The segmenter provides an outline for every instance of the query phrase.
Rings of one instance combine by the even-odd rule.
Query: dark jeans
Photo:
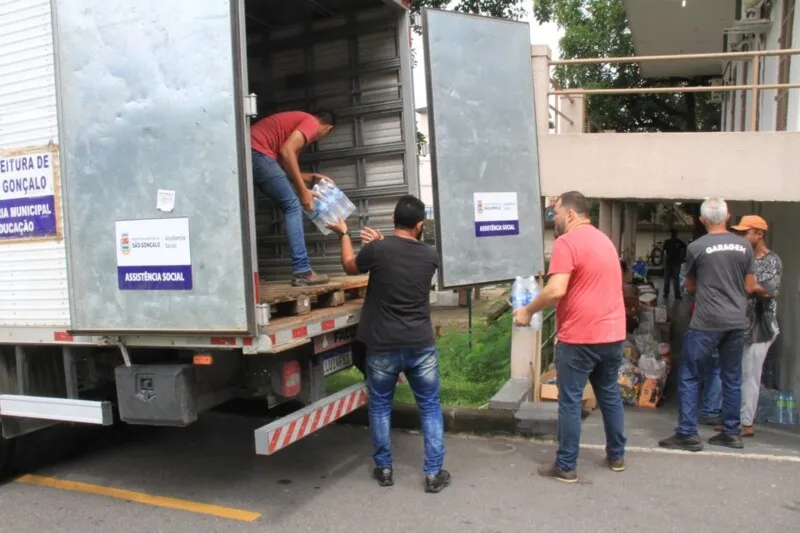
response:
[[[391,442],[391,412],[395,389],[400,373],[404,373],[415,397],[420,414],[424,445],[424,461],[423,470],[426,475],[437,475],[442,468],[445,454],[443,420],[440,401],[440,385],[438,365],[438,354],[436,345],[416,349],[399,349],[378,353],[370,351],[367,355],[367,380],[369,395],[369,413],[370,429],[374,447],[373,459],[378,468],[388,468],[392,466]]]
[[[298,197],[285,172],[278,162],[265,155],[253,150],[252,154],[253,174],[254,183],[283,213],[286,235],[291,251],[293,274],[302,274],[311,271],[304,235],[303,220],[303,209]]]
[[[722,400],[722,388],[719,361],[719,353],[714,353],[711,368],[708,369],[702,384],[702,400],[700,410],[700,416],[706,418],[713,418],[721,416]]]
[[[624,421],[623,405],[618,383],[618,375],[623,355],[622,342],[602,344],[571,344],[559,342],[556,346],[556,358],[558,394],[558,436],[559,446],[556,457],[556,464],[561,470],[570,471],[576,469],[579,450],[581,427],[581,405],[584,388],[588,379],[592,386],[602,413],[606,436],[606,456],[613,459],[623,459],[625,450]]]
[[[698,409],[700,383],[714,374],[716,365],[720,373],[722,388],[722,411],[723,433],[730,435],[740,435],[740,426],[742,363],[744,344],[744,331],[738,330],[717,332],[705,331],[689,328],[684,335],[683,359],[680,366],[678,390],[679,406],[679,422],[675,432],[679,437],[690,437],[697,434]],[[717,349],[719,353],[718,364],[714,356]]]
[[[680,286],[680,273],[681,265],[671,265],[666,262],[664,270],[665,274],[663,292],[665,298],[669,296],[670,292],[670,284],[671,284],[676,297],[681,297]]]

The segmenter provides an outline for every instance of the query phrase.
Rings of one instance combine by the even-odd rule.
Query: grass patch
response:
[[[469,333],[452,329],[445,331],[438,341],[441,385],[441,398],[443,405],[479,407],[485,405],[507,380],[510,374],[511,314],[507,313],[493,325],[487,326],[482,323],[476,324],[473,328],[471,348]],[[332,393],[363,380],[362,375],[357,369],[353,368],[325,378],[327,390]],[[405,384],[397,387],[395,398],[396,404],[414,404],[414,398],[409,386]]]

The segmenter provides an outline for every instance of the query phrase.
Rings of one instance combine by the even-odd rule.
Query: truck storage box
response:
[[[133,365],[116,367],[115,374],[120,418],[127,423],[136,424],[170,426],[186,426],[197,420],[196,391],[194,369],[192,365]]]

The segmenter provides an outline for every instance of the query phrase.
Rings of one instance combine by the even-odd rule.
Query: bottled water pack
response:
[[[539,286],[534,276],[525,277],[517,276],[512,287],[512,307],[515,311],[531,303],[539,295]],[[516,328],[522,330],[539,330],[542,326],[542,313],[541,311],[534,314],[529,325]]]
[[[332,232],[327,226],[327,224],[334,224],[341,220],[346,220],[355,210],[355,206],[339,188],[333,183],[323,179],[313,186],[313,192],[319,193],[320,197],[314,197],[314,211],[306,212],[308,216],[315,225],[324,235],[328,235]]]

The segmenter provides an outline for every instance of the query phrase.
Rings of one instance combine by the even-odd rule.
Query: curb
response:
[[[445,432],[454,433],[470,433],[496,435],[518,435],[518,421],[514,418],[514,411],[467,408],[458,408],[442,407]],[[394,405],[392,409],[392,427],[396,429],[417,430],[421,429],[419,412],[416,406],[410,405]],[[340,423],[354,425],[369,426],[368,409],[364,408],[356,411],[340,419]]]
[[[445,433],[466,433],[493,436],[522,436],[542,440],[556,440],[557,416],[534,416],[535,421],[528,417],[519,417],[516,411],[468,408],[464,407],[442,407]],[[418,407],[411,405],[394,405],[392,411],[392,425],[393,429],[414,430],[421,430]],[[369,426],[368,409],[360,409],[338,420],[342,424]],[[591,413],[585,410],[582,414],[583,420]],[[553,408],[557,404],[548,402]]]

